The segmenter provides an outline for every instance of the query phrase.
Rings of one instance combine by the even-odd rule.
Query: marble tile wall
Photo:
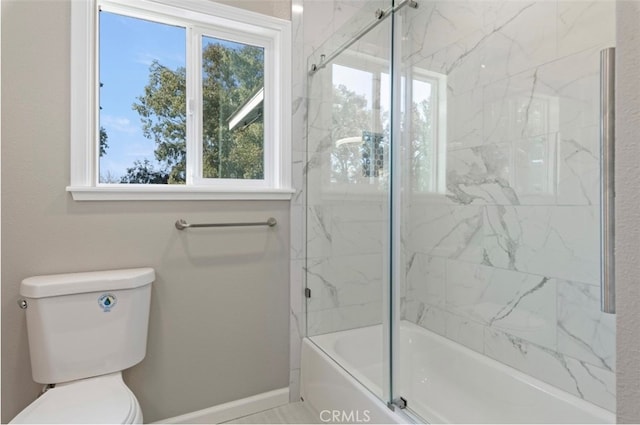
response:
[[[614,3],[610,1],[419,1],[421,7],[403,12],[402,72],[426,71],[446,77],[446,154],[444,191],[429,194],[411,189],[411,176],[404,174],[402,249],[404,280],[399,283],[402,295],[402,317],[610,410],[615,410],[615,318],[599,313],[598,115],[598,49],[615,44]],[[291,400],[299,399],[300,338],[308,333],[313,335],[382,322],[382,292],[388,232],[386,200],[351,188],[325,195],[322,190],[330,140],[331,101],[326,82],[307,85],[307,70],[324,52],[333,50],[360,28],[358,21],[368,22],[377,5],[363,0],[293,0],[294,58],[293,172],[296,191],[292,202],[291,287]],[[304,285],[313,290],[305,313]]]
[[[348,183],[336,182],[331,178],[331,169],[336,149],[336,140],[340,137],[335,135],[332,112],[334,105],[332,70],[329,66],[311,77],[308,89],[308,162],[304,171],[307,181],[306,197],[307,201],[307,238],[306,267],[307,285],[312,294],[307,303],[307,335],[314,335],[382,323],[382,301],[383,287],[389,283],[385,280],[385,263],[388,259],[388,230],[386,188],[388,179],[363,177],[362,170],[356,170],[353,180]],[[372,55],[388,61],[388,49],[381,47],[388,43],[374,41],[388,36],[388,29],[381,26],[349,49],[349,54],[374,47],[383,51]],[[318,50],[330,53],[337,43],[333,37]],[[360,134],[364,130],[374,131],[375,118],[363,124],[370,127],[357,130]],[[380,115],[380,111],[370,107],[373,116]],[[366,63],[361,63],[362,68],[367,69]]]
[[[336,181],[331,170],[337,154],[338,140],[347,136],[360,136],[364,130],[381,133],[385,110],[376,104],[376,99],[384,96],[390,90],[387,84],[368,95],[369,104],[354,111],[346,109],[342,114],[346,122],[356,119],[354,115],[362,112],[361,127],[342,135],[336,125],[334,86],[339,85],[334,80],[333,69],[331,64],[308,78],[307,88],[307,161],[303,170],[306,181],[306,285],[311,291],[311,297],[307,302],[307,335],[311,336],[381,323],[383,319],[382,296],[384,287],[389,283],[384,279],[388,258],[388,220],[387,195],[388,179],[383,172],[377,177],[365,177],[359,168],[352,172],[348,182]],[[315,49],[310,53],[307,69],[314,63],[320,63],[322,54],[329,55],[374,18],[376,9],[388,6],[388,0],[378,0],[363,2],[345,1],[323,2],[304,2],[304,15],[313,17],[310,26],[305,25],[305,50]],[[368,71],[372,68],[389,67],[390,57],[390,22],[384,22],[342,53],[333,63]],[[347,89],[354,91],[359,90],[348,84]],[[328,18],[330,25],[323,24]]]
[[[326,176],[322,167],[327,161],[326,151],[330,144],[332,92],[326,92],[328,86],[319,82],[309,84],[307,78],[310,63],[319,62],[320,52],[329,53],[361,28],[360,21],[369,21],[380,0],[292,0],[293,52],[293,79],[292,83],[293,105],[293,183],[296,190],[291,205],[291,286],[290,401],[299,401],[300,351],[301,338],[307,334],[314,335],[373,324],[381,321],[382,250],[381,239],[386,228],[381,200],[353,200],[359,195],[357,190],[334,191],[329,195],[322,189]],[[307,313],[304,292],[306,284],[312,291]],[[311,147],[307,160],[307,142]],[[368,16],[361,13],[363,8],[369,12]],[[325,78],[321,72],[317,78]]]
[[[613,1],[438,1],[421,3],[419,9],[404,14],[403,72],[425,70],[446,76],[446,151],[446,192],[427,193],[411,190],[404,206],[404,245],[405,271],[403,317],[609,410],[615,410],[615,317],[599,312],[599,158],[598,143],[599,49],[615,45]]]
[[[306,158],[306,103],[304,41],[303,14],[303,0],[292,0],[292,12],[291,16],[292,26],[292,132],[292,185],[295,191],[291,203],[290,219],[291,223],[290,242],[291,257],[290,270],[290,340],[289,361],[290,365],[289,386],[289,398],[292,403],[300,400],[300,369],[301,343],[306,331],[306,317],[304,313],[304,270],[306,251],[306,230],[304,209],[305,205],[303,169]]]

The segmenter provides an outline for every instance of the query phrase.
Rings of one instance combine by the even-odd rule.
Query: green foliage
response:
[[[355,183],[361,181],[362,177],[380,177],[383,181],[387,179],[389,171],[388,164],[384,164],[384,158],[388,155],[390,127],[389,111],[379,111],[380,116],[374,116],[374,111],[368,106],[366,97],[348,89],[343,85],[333,86],[332,124],[329,142],[335,145],[330,149],[332,181],[339,183]],[[411,174],[414,186],[420,190],[431,190],[434,158],[433,157],[433,138],[432,107],[430,100],[424,100],[419,103],[413,103],[410,117],[402,118],[401,122],[408,127],[402,131],[410,130],[412,165],[413,170]],[[383,131],[372,131],[375,127]],[[373,121],[380,120],[378,124]]]
[[[135,183],[140,184],[167,184],[171,175],[165,170],[156,170],[149,160],[145,159],[144,161],[135,161],[133,167],[127,168],[127,174],[121,179],[120,183],[129,184]]]
[[[99,156],[101,157],[105,155],[108,148],[108,136],[105,129],[101,125],[99,132]]]
[[[156,159],[170,170],[168,178],[168,183],[184,183],[186,179],[185,173],[186,153],[186,72],[183,66],[174,71],[162,65],[158,61],[154,61],[149,67],[149,82],[144,89],[144,95],[137,97],[139,103],[134,103],[132,107],[139,115],[143,125],[143,135],[149,139],[154,140],[156,144],[155,155]],[[142,164],[138,163],[131,170],[139,170]],[[133,175],[129,172],[123,179],[132,179]],[[145,160],[145,164],[149,162]]]
[[[417,191],[434,191],[433,178],[434,166],[436,158],[433,157],[434,153],[433,115],[431,102],[426,99],[419,103],[414,103],[412,107],[411,127],[410,131],[411,149],[412,160],[411,165],[413,169],[411,175],[413,180],[412,185]]]
[[[342,85],[335,86],[333,92],[332,131],[331,136],[333,140],[338,140],[346,137],[361,136],[363,131],[371,128],[373,118],[371,109],[367,107],[367,100],[365,96],[357,94],[341,84]]]
[[[361,177],[364,170],[365,161],[363,155],[365,146],[363,135],[373,127],[373,114],[371,109],[367,107],[367,100],[365,96],[357,94],[341,84],[333,88],[331,140],[335,145],[331,150],[332,172],[332,180],[341,183],[353,183]],[[351,142],[344,142],[349,138],[354,138]]]
[[[228,121],[240,107],[261,89],[264,83],[264,65],[263,50],[252,46],[246,46],[237,50],[231,49],[219,44],[210,44],[204,49],[203,58],[203,176],[207,178],[224,178],[257,179],[263,178],[263,130],[262,115],[255,122],[247,124],[229,131]]]
[[[202,114],[203,178],[224,178],[263,179],[263,132],[262,113],[255,121],[229,131],[229,118],[264,85],[264,58],[262,49],[251,46],[234,49],[218,43],[210,43],[203,48]],[[166,170],[168,183],[177,184],[186,182],[186,71],[181,67],[173,71],[154,60],[149,69],[149,81],[144,90],[132,107],[139,115],[143,125],[143,135],[156,143],[155,158]],[[159,177],[163,170],[155,170],[147,160],[129,168],[123,182],[143,183],[165,179]]]

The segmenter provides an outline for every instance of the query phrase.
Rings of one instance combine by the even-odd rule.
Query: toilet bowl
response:
[[[14,418],[9,424],[24,424],[47,423],[63,424],[84,423],[135,424],[142,423],[143,419],[141,410],[138,401],[123,381],[121,372],[59,384],[55,388],[49,389]]]
[[[51,387],[16,416],[10,423],[62,423],[67,424],[90,423],[132,424],[142,422],[143,417],[139,403],[122,379],[122,371],[139,363],[145,358],[149,316],[151,285],[156,276],[152,268],[139,268],[30,277],[22,281],[20,291],[26,314],[32,377],[34,381]]]

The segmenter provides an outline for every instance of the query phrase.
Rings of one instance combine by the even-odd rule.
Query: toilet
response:
[[[14,418],[11,424],[34,423],[93,423],[132,424],[143,422],[143,415],[137,399],[123,381],[122,371],[139,363],[145,358],[150,304],[151,284],[156,278],[152,267],[120,270],[38,276],[25,279],[21,282],[22,307],[26,309],[27,328],[33,381],[48,385],[48,389]]]

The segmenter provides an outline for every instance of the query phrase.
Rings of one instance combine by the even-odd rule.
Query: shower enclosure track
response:
[[[413,8],[418,8],[418,3],[414,0],[403,0],[396,5],[392,6],[385,10],[379,9],[375,12],[376,20],[367,25],[346,42],[336,49],[329,55],[320,55],[320,63],[316,64],[312,64],[309,73],[310,77],[323,68],[334,59],[373,29],[387,17],[393,13],[401,9],[406,6],[409,6]]]

